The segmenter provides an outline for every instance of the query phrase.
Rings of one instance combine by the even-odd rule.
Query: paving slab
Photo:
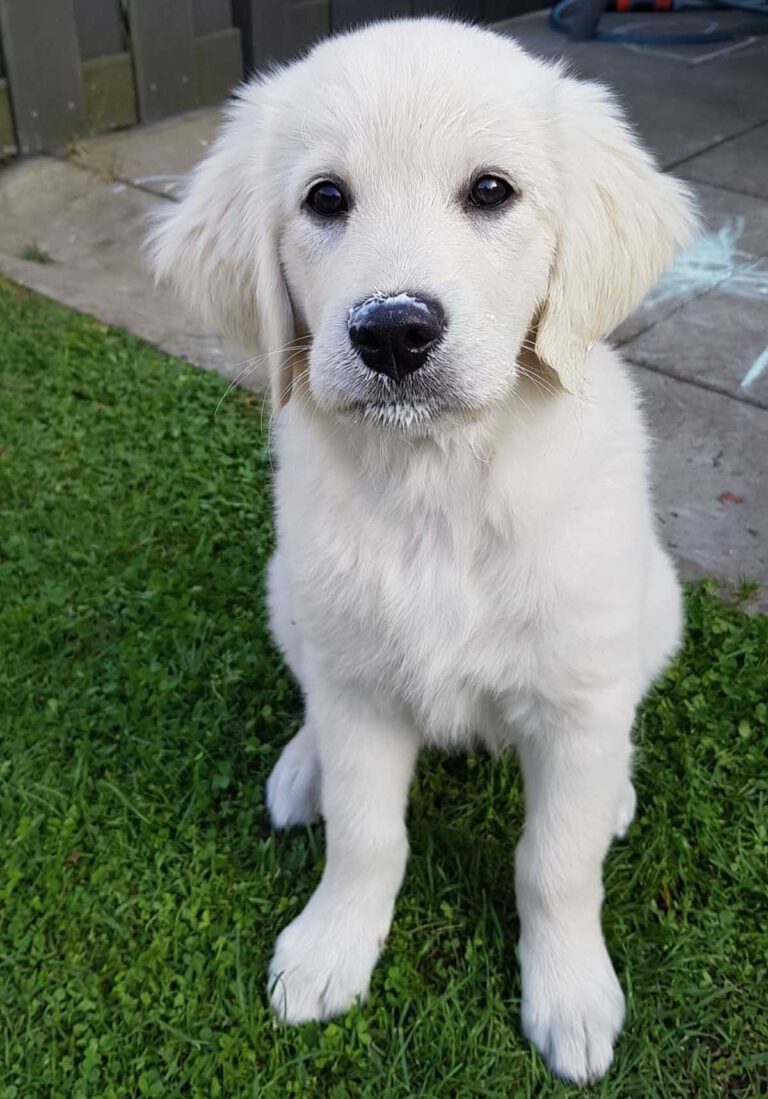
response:
[[[712,389],[768,409],[768,261],[763,260],[746,269],[740,269],[713,289],[684,305],[669,317],[655,324],[623,348],[624,354],[632,361],[655,369],[671,376],[699,383]],[[762,457],[762,474],[768,481],[768,447]]]
[[[700,63],[701,50],[695,47],[660,50],[598,41],[576,42],[550,28],[546,11],[498,24],[496,29],[512,35],[533,52],[549,58],[567,58],[571,70],[580,76],[608,82],[618,93],[632,121],[664,167],[669,167],[768,120],[768,97],[755,91],[765,87],[765,74],[768,70],[768,42],[763,36],[742,49]],[[677,17],[665,15],[657,17],[669,31],[700,26],[701,17],[694,15]],[[616,26],[625,17],[607,16],[605,27]],[[642,27],[649,17],[637,16],[631,23]],[[706,15],[708,24],[719,19],[717,12]]]
[[[739,137],[732,138],[680,165],[677,174],[688,180],[704,182],[745,194],[768,200],[768,124],[763,124]],[[768,90],[768,78],[766,78],[766,90]]]
[[[746,195],[736,194],[703,184],[693,184],[692,188],[702,216],[701,233],[690,250],[679,256],[668,272],[652,289],[640,307],[618,328],[613,341],[623,345],[654,324],[675,313],[682,305],[706,293],[718,284],[728,281],[749,299],[752,289],[759,302],[764,295],[757,292],[758,287],[751,272],[757,262],[768,253],[768,203]]]
[[[49,156],[22,161],[0,173],[0,271],[22,284],[81,311],[93,314],[108,323],[121,326],[168,351],[204,368],[217,370],[230,377],[239,372],[244,353],[203,328],[197,320],[186,315],[170,289],[156,286],[144,259],[143,244],[152,212],[165,200],[122,183],[108,183],[84,169]]]
[[[657,512],[664,540],[674,554],[685,562],[687,576],[713,575],[735,584],[742,578],[768,579],[768,480],[765,461],[768,454],[768,416],[759,408],[712,393],[699,387],[639,368],[635,374],[644,398],[646,414],[654,440],[652,454]],[[768,586],[758,595],[758,606],[768,610]]]
[[[80,141],[63,153],[72,162],[91,171],[109,181],[119,180],[164,196],[175,197],[188,172],[205,153],[213,139],[221,119],[221,112],[217,107],[187,113],[149,125]]]

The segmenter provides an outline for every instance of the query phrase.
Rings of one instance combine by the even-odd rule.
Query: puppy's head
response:
[[[154,233],[155,265],[206,318],[269,362],[275,402],[287,400],[294,361],[308,348],[308,387],[314,401],[327,410],[414,432],[481,414],[513,391],[521,349],[532,347],[571,392],[581,389],[587,350],[629,313],[692,232],[692,214],[684,189],[659,171],[634,139],[609,95],[599,85],[579,83],[490,32],[437,19],[379,24],[323,43],[306,58],[242,89],[210,154],[196,170],[181,204],[164,217]]]

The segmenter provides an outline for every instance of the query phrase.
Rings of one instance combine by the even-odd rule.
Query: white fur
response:
[[[581,1082],[605,1073],[623,1020],[623,999],[600,928],[601,863],[613,834],[624,834],[634,812],[630,735],[637,703],[678,645],[681,628],[679,585],[655,532],[649,498],[645,432],[635,391],[618,356],[599,341],[627,314],[690,234],[693,217],[683,188],[659,172],[632,136],[607,92],[530,57],[508,39],[443,20],[381,24],[323,43],[301,61],[243,89],[211,154],[196,171],[186,197],[155,232],[155,263],[205,315],[269,360],[277,406],[295,389],[275,423],[278,550],[271,565],[269,595],[274,635],[305,692],[305,725],[284,750],[267,787],[270,813],[279,827],[326,818],[327,860],[321,883],[304,911],[279,937],[269,977],[275,1011],[288,1022],[330,1017],[367,993],[372,968],[387,935],[408,852],[403,818],[418,745],[484,743],[493,752],[516,747],[525,777],[527,817],[516,860],[524,1029],[558,1075]],[[366,299],[398,296],[438,298],[448,317],[444,341],[421,370],[399,384],[366,369],[347,341],[347,313]],[[347,220],[325,223],[302,208],[309,187],[329,175],[345,181],[353,203]],[[473,178],[482,171],[505,174],[519,196],[501,211],[479,212],[462,202]]]

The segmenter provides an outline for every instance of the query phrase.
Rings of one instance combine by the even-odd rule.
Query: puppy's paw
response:
[[[636,809],[636,795],[634,787],[631,781],[627,781],[626,786],[622,792],[617,806],[616,819],[614,827],[614,835],[618,838],[624,837],[628,829],[634,818]]]
[[[325,1020],[347,1011],[357,999],[364,1000],[369,990],[371,974],[386,937],[389,925],[380,926],[380,917],[369,913],[369,918],[343,913],[333,913],[311,905],[282,932],[278,939],[270,967],[268,988],[274,1012],[282,1022],[296,1024],[311,1020]]]
[[[311,732],[304,726],[285,747],[267,782],[267,804],[273,826],[278,829],[315,823],[320,817],[320,766]]]
[[[624,1021],[624,997],[603,942],[581,950],[577,942],[572,948],[572,956],[557,958],[564,946],[550,949],[540,945],[536,949],[520,950],[523,983],[522,1027],[525,1034],[536,1046],[552,1072],[564,1080],[582,1084],[598,1080],[606,1073],[613,1059],[613,1048]]]

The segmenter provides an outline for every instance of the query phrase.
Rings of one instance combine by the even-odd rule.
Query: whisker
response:
[[[306,337],[296,337],[279,347],[263,354],[244,361],[246,365],[230,382],[220,399],[213,415],[217,415],[223,402],[233,389],[252,373],[266,360],[274,355],[283,353],[289,350],[293,350],[298,339],[306,339]],[[302,353],[308,350],[312,345],[308,344],[294,349]]]
[[[518,370],[521,376],[527,379],[535,385],[539,391],[551,396],[557,396],[560,391],[548,381],[530,370],[518,362]]]

